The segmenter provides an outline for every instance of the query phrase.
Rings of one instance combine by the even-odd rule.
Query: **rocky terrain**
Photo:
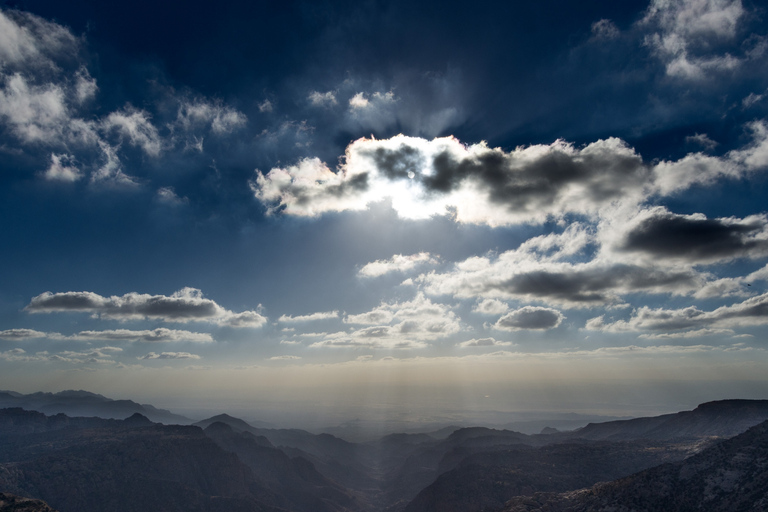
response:
[[[703,404],[691,411],[648,418],[595,423],[571,432],[550,431],[535,435],[478,427],[457,429],[451,433],[393,434],[372,442],[353,443],[328,434],[314,434],[300,429],[259,429],[237,418],[222,414],[193,425],[162,425],[138,413],[123,419],[54,415],[18,408],[0,409],[0,491],[42,500],[61,512],[115,511],[354,512],[495,512],[502,511],[759,510],[765,504],[767,431],[768,412],[768,401],[728,400]]]
[[[502,511],[507,512],[611,512],[660,511],[692,512],[696,511],[727,512],[768,511],[768,422],[764,422],[733,438],[717,443],[682,461],[661,465],[613,482],[600,484],[590,488],[561,494],[535,494],[531,496],[520,496],[511,500]]]

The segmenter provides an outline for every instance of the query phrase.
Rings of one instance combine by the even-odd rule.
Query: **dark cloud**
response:
[[[500,318],[493,326],[497,329],[510,331],[521,330],[545,330],[554,328],[560,325],[564,318],[563,314],[552,308],[527,306],[510,312]]]
[[[159,319],[170,322],[202,321],[235,327],[261,327],[267,320],[258,313],[253,311],[234,313],[225,309],[212,300],[204,298],[201,291],[193,288],[185,288],[169,296],[129,293],[122,296],[103,297],[92,292],[70,292],[56,293],[46,292],[33,298],[24,310],[34,313],[67,312],[84,312],[96,314],[104,318],[125,319]]]
[[[638,266],[617,264],[609,267],[597,267],[575,268],[564,271],[540,270],[520,273],[501,283],[488,283],[488,290],[498,290],[513,296],[527,296],[547,300],[571,303],[593,303],[612,302],[617,294],[641,291],[651,292],[661,290],[671,291],[675,287],[692,288],[700,279],[693,271],[681,271],[649,268]]]
[[[754,235],[765,234],[768,221],[762,216],[744,220],[728,219],[708,219],[701,216],[684,216],[662,211],[643,220],[628,233],[621,249],[627,251],[637,251],[667,258],[681,258],[691,261],[708,261],[744,257],[757,253],[764,256],[768,249],[768,237],[757,239]]]

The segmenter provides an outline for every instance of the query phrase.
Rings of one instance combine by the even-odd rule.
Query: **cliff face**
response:
[[[711,512],[755,512],[768,510],[768,420],[733,438],[714,445],[683,461],[658,466],[623,479],[579,491],[556,495],[546,494],[515,498],[508,503],[503,512],[622,512],[666,510],[680,512],[706,511]]]
[[[84,427],[74,426],[4,436],[0,448],[0,488],[23,495],[41,498],[62,512],[111,511],[139,512],[149,510],[216,510],[222,507],[252,511],[272,510],[273,494],[257,481],[248,467],[234,454],[221,449],[197,427],[162,426],[134,417],[126,421],[100,420],[104,423]],[[23,421],[16,412],[14,420],[19,433],[29,429],[22,428]],[[44,420],[36,416],[28,416],[32,423],[38,425]]]
[[[26,498],[6,493],[0,493],[0,512],[57,512],[57,511],[48,506],[45,502],[38,500]]]

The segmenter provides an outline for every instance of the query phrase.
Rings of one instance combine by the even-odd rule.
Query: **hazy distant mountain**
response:
[[[18,496],[11,494],[0,492],[0,512],[57,512],[57,511],[48,506],[46,503],[40,500],[31,499]]]
[[[573,432],[562,434],[563,438],[577,438],[595,440],[621,440],[638,439],[671,440],[679,438],[705,437],[709,436],[726,437],[734,436],[759,423],[768,419],[768,400],[722,400],[702,404],[693,410],[653,417],[590,424]]]
[[[725,512],[768,511],[768,422],[764,422],[731,439],[720,442],[683,461],[659,466],[611,483],[600,484],[588,489],[562,494],[541,494],[514,498],[504,507],[504,512],[606,512],[626,511]]]
[[[257,436],[247,431],[236,432],[227,424],[220,422],[214,422],[205,429],[206,435],[212,439],[222,448],[237,455],[239,459],[247,465],[258,479],[279,498],[278,505],[297,512],[320,512],[363,511],[369,508],[360,497],[319,473],[311,462],[301,457],[291,458],[282,451],[276,448],[263,436]]]
[[[136,412],[124,420],[47,414],[22,408],[0,409],[0,491],[44,500],[61,512],[169,510],[183,512],[474,512],[500,510],[508,500],[536,495],[534,501],[509,502],[515,506],[544,507],[543,502],[580,504],[584,496],[598,495],[607,500],[621,500],[619,487],[601,487],[575,492],[598,482],[614,480],[665,462],[673,462],[638,475],[663,475],[663,490],[683,488],[683,475],[704,471],[698,491],[716,481],[721,489],[749,489],[751,474],[760,481],[766,440],[756,435],[743,441],[744,447],[724,470],[718,470],[716,459],[683,459],[722,439],[736,434],[768,418],[768,401],[727,400],[703,404],[691,411],[648,418],[591,424],[577,431],[530,435],[483,427],[459,428],[450,433],[389,434],[374,442],[352,443],[328,434],[315,434],[299,429],[265,429],[223,413],[193,426],[161,425]],[[75,401],[116,402],[87,392],[68,392],[61,394],[7,394],[6,399]],[[644,484],[630,478],[622,489],[637,496]],[[746,447],[751,441],[765,444],[750,455]],[[678,468],[672,477],[658,468]],[[693,470],[688,462],[704,460]],[[678,510],[652,507],[638,510]]]
[[[130,400],[114,400],[101,395],[84,391],[67,390],[55,393],[38,392],[26,395],[10,391],[0,391],[0,408],[18,407],[50,414],[62,413],[72,417],[79,416],[94,416],[102,418],[124,419],[136,413],[142,414],[154,422],[169,424],[179,424],[186,425],[192,423],[190,419],[180,415],[174,414],[167,410],[156,408],[148,404],[139,404]]]

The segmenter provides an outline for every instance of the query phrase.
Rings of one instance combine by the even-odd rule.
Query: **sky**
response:
[[[81,389],[185,411],[249,411],[252,417],[327,423],[354,418],[399,418],[405,421],[470,421],[533,410],[635,415],[689,408],[709,399],[768,398],[768,4],[749,0],[700,0],[485,2],[366,1],[202,2],[0,1],[0,388],[24,392]]]

